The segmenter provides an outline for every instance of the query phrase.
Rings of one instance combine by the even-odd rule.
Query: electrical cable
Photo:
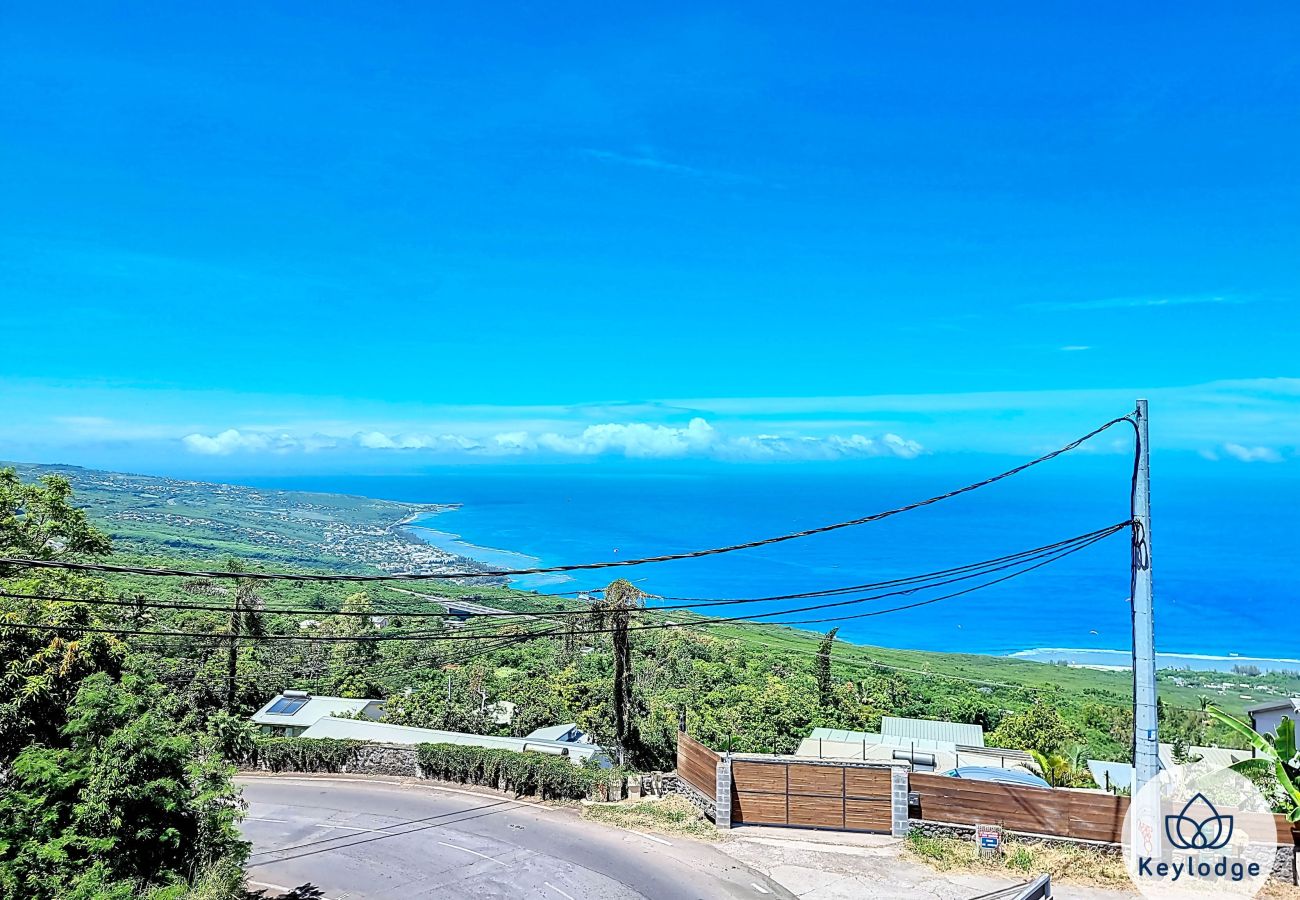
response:
[[[673,622],[644,625],[633,625],[623,628],[581,629],[574,633],[580,635],[686,627],[708,627],[853,605],[890,596],[906,595],[964,579],[955,577],[949,581],[830,603],[772,612],[721,618],[703,618],[699,621]],[[938,598],[879,611],[868,615],[879,615],[906,610],[975,591],[1026,573],[1093,544],[1129,526],[1127,521],[1057,544],[1070,548],[1042,562],[1000,578]],[[441,635],[435,638],[425,635],[406,635],[324,636],[227,634],[214,636],[226,639],[264,641],[314,641],[324,643],[351,642],[373,642],[421,640],[483,640],[487,635]],[[100,633],[159,636],[214,637],[211,633],[91,627],[76,625],[48,625],[0,620],[0,630],[7,628],[39,630],[75,630],[87,633]],[[819,619],[803,621],[769,623],[774,624],[804,624],[836,619]],[[1011,568],[1026,561],[1020,560],[979,574]],[[536,633],[538,637],[563,634],[557,630]],[[642,612],[657,612],[651,608]]]
[[[945,584],[951,582],[936,580],[943,576],[967,573],[954,581],[977,576],[987,571],[997,571],[1001,564],[1038,557],[1061,547],[1095,535],[1106,533],[1119,526],[1108,526],[1103,529],[1027,550],[946,569],[895,579],[803,592],[751,598],[717,599],[663,606],[648,606],[639,611],[658,612],[695,609],[716,606],[774,602],[782,600],[834,596],[865,590],[930,582]],[[460,613],[416,610],[378,609],[355,611],[280,608],[264,606],[250,611],[256,613],[315,618],[342,617],[400,617],[410,619],[491,619],[528,618],[541,619],[591,615],[591,608],[574,609],[478,612],[468,611]],[[120,607],[125,608],[206,611],[229,614],[232,605],[204,604],[136,599],[79,598],[45,594],[29,594],[0,591],[1,598]],[[438,598],[431,595],[419,595],[434,603],[456,602],[454,598]]]

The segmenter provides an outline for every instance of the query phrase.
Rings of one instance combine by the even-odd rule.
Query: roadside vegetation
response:
[[[1000,856],[980,857],[973,840],[948,837],[927,836],[915,830],[909,834],[905,844],[907,854],[939,871],[958,871],[1030,877],[1048,873],[1054,882],[1070,883],[1107,888],[1132,888],[1132,883],[1118,854],[1080,845],[1064,845],[1009,839],[1004,842],[1003,852]]]
[[[583,817],[628,830],[647,831],[684,836],[707,841],[721,840],[721,832],[685,799],[679,796],[670,795],[664,798],[612,804],[594,804],[583,807]]]

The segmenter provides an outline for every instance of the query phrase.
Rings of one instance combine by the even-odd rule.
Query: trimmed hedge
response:
[[[621,786],[626,780],[626,773],[620,768],[602,769],[594,764],[577,766],[566,758],[535,752],[517,752],[500,749],[448,744],[420,744],[417,748],[417,759],[424,777],[509,790],[519,795],[536,796],[545,799],[605,799],[621,797]]]
[[[546,799],[621,799],[628,772],[621,768],[602,769],[593,763],[574,765],[568,758],[530,751],[523,752],[450,744],[421,744],[414,748],[422,777],[513,791],[518,796],[534,796]],[[277,772],[365,772],[359,753],[369,742],[353,740],[276,737],[258,737],[256,746],[245,765]]]
[[[258,737],[250,762],[256,768],[264,766],[272,772],[291,771],[337,773],[356,762],[358,751],[367,744],[363,741],[324,738],[278,737]]]

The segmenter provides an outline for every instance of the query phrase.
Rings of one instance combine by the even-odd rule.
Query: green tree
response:
[[[6,557],[50,559],[71,554],[94,556],[106,555],[111,549],[108,537],[90,523],[85,511],[73,506],[71,484],[62,476],[46,475],[36,483],[23,483],[12,467],[0,469],[0,549]],[[10,574],[0,568],[0,577]]]
[[[820,643],[816,659],[816,675],[818,690],[819,706],[824,710],[830,708],[833,702],[832,687],[832,675],[831,658],[833,645],[839,629],[838,625],[827,632]]]
[[[0,770],[27,742],[53,740],[82,677],[99,670],[116,671],[125,652],[121,642],[109,635],[76,630],[99,623],[97,611],[88,605],[55,601],[0,598]],[[70,484],[62,477],[46,476],[37,483],[22,483],[12,468],[0,469],[0,557],[50,559],[72,556],[102,556],[110,551],[109,539],[90,523],[84,511],[73,505]],[[43,596],[101,597],[105,593],[100,585],[90,579],[49,570],[0,567],[0,588],[10,593]],[[49,631],[22,627],[4,627],[5,623],[50,623]]]
[[[617,579],[605,589],[602,600],[592,605],[590,618],[594,629],[610,628],[613,661],[612,698],[614,717],[614,734],[618,761],[622,764],[626,753],[637,754],[636,723],[633,708],[631,638],[628,628],[632,612],[644,607],[645,594],[625,579]]]
[[[102,672],[85,678],[71,706],[57,746],[31,745],[15,757],[6,790],[0,794],[0,894],[33,898],[78,897],[139,897],[166,885],[182,885],[225,861],[242,861],[248,851],[234,827],[241,808],[228,770],[212,746],[181,731],[174,719],[161,712],[169,704],[166,691],[129,674],[119,683]]]
[[[1045,755],[1059,753],[1076,738],[1074,731],[1065,721],[1056,707],[1039,700],[1027,709],[1007,715],[989,736],[988,743],[992,746],[1035,751]]]
[[[350,595],[343,601],[341,612],[349,614],[333,616],[330,631],[337,636],[358,638],[354,641],[335,642],[331,654],[330,668],[334,691],[340,696],[354,698],[366,698],[380,696],[382,689],[372,675],[379,658],[379,644],[372,639],[376,631],[370,617],[374,607],[368,594],[363,591]]]

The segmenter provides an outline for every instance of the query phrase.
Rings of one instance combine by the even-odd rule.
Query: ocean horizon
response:
[[[457,506],[418,517],[407,526],[410,533],[440,548],[506,569],[634,558],[723,545],[849,519],[945,491],[1003,467],[1003,460],[973,456],[939,461],[880,461],[874,465],[662,469],[650,475],[634,468],[534,467],[451,467],[414,475],[314,476],[251,479],[255,486],[324,491]],[[520,577],[511,586],[546,593],[577,593],[625,576],[654,598],[725,599],[769,596],[899,578],[1014,553],[1127,520],[1130,459],[1117,455],[1064,459],[989,487],[879,522],[747,551],[705,558],[595,572]],[[1152,494],[1157,648],[1176,667],[1193,658],[1217,669],[1248,661],[1264,668],[1298,668],[1292,633],[1284,624],[1296,598],[1288,566],[1297,487],[1262,478],[1214,479],[1195,466],[1158,471]],[[842,622],[840,635],[849,641],[880,646],[1117,665],[1130,648],[1129,541],[1125,531],[1056,563],[977,592],[908,611]],[[896,597],[857,606],[764,619],[775,622],[842,616],[908,603],[912,598]],[[835,597],[724,608],[726,616],[771,611],[840,600]],[[837,622],[800,626],[823,631]],[[1250,531],[1234,524],[1250,517]]]

